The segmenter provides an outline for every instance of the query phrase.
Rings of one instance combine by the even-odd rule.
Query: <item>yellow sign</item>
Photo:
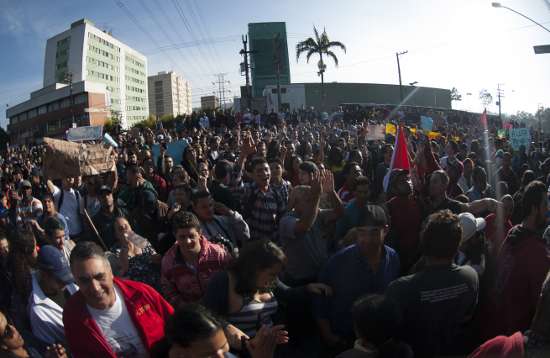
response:
[[[390,134],[395,136],[396,134],[396,126],[394,124],[388,123],[386,125],[386,134]]]

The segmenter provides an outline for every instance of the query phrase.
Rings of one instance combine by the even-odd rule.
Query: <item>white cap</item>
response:
[[[473,237],[477,232],[481,231],[485,228],[486,224],[485,220],[482,218],[475,218],[473,214],[466,212],[467,213],[462,213],[458,215],[460,221],[460,225],[462,228],[462,241],[466,241]]]

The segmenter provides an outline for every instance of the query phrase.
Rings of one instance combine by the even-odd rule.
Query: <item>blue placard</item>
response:
[[[167,143],[167,148],[166,153],[172,157],[174,161],[174,164],[179,164],[182,160],[182,156],[185,149],[189,144],[186,138],[178,141]],[[154,144],[152,147],[152,153],[155,163],[156,164],[160,155],[160,144]]]

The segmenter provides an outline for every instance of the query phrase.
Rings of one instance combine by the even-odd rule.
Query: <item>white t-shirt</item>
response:
[[[100,310],[87,306],[88,310],[100,329],[111,348],[115,352],[117,357],[148,357],[147,351],[141,340],[139,333],[133,323],[119,289],[115,286],[116,299],[114,305],[110,308],[104,310]]]

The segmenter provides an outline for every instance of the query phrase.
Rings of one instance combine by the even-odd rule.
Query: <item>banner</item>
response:
[[[178,141],[169,143],[166,144],[167,148],[166,153],[172,157],[175,165],[180,163],[183,159],[182,156],[185,149],[189,144],[186,138]],[[152,155],[154,160],[155,166],[157,162],[160,155],[160,144],[154,144],[151,149],[152,149]]]
[[[92,140],[98,140],[102,138],[103,126],[81,126],[83,127],[71,128],[69,129],[67,135],[67,140],[75,142],[87,141]]]
[[[395,125],[391,123],[387,123],[385,128],[385,132],[386,134],[390,134],[394,136],[396,135],[396,127]]]
[[[427,131],[432,131],[433,125],[433,120],[431,117],[425,116],[421,116],[421,126],[422,130]]]
[[[61,179],[69,177],[99,175],[103,173],[110,172],[116,169],[116,156],[113,151],[113,147],[106,147],[101,144],[81,144],[44,137],[44,142],[46,150],[43,155],[43,173],[46,178],[53,179]]]
[[[366,137],[367,141],[384,140],[385,138],[385,127],[382,123],[378,125],[367,125],[367,132]]]
[[[530,133],[529,128],[513,128],[509,130],[509,140],[511,145],[514,150],[519,150],[520,146],[524,145],[526,149],[530,149],[529,148],[531,141]]]

